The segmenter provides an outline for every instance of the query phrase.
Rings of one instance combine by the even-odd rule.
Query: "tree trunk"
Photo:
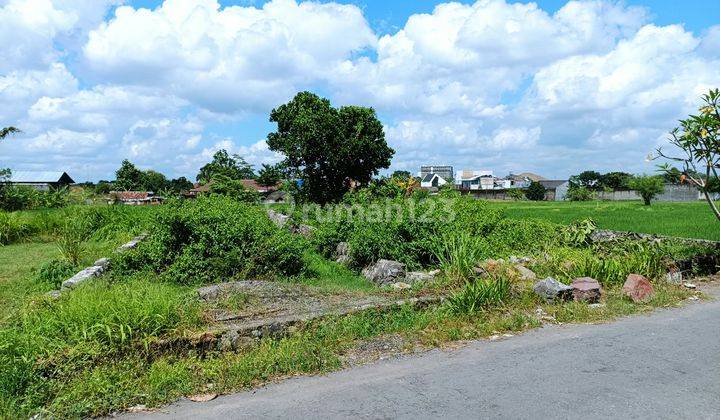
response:
[[[720,212],[706,188],[703,189],[703,193],[704,195],[706,200],[710,206],[714,214],[718,220],[719,222],[720,220]]]

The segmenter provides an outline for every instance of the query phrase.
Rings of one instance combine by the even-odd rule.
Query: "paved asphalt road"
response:
[[[184,400],[155,413],[128,416],[131,418],[171,419],[310,418],[403,418],[410,419],[439,418],[497,418],[528,419],[555,418],[592,418],[695,419],[720,418],[720,300],[703,303],[693,303],[682,309],[662,310],[649,315],[629,317],[611,324],[552,326],[500,341],[478,341],[453,351],[434,351],[385,361],[317,377],[295,378],[254,391],[220,397],[208,403],[194,403]]]

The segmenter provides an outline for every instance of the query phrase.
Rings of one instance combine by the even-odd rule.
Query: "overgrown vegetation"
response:
[[[249,205],[223,196],[210,196],[188,201],[177,201],[165,204],[158,212],[153,221],[155,228],[151,237],[140,245],[136,252],[125,254],[115,264],[116,271],[122,273],[151,270],[159,274],[163,280],[183,284],[200,284],[231,279],[252,278],[273,278],[299,275],[304,269],[303,253],[305,248],[303,239],[277,227],[270,221],[261,207]]]
[[[292,223],[308,223],[317,228],[309,240],[272,224],[263,207],[216,194],[188,201],[171,201],[160,207],[77,207],[29,212],[5,213],[14,227],[6,229],[15,244],[0,248],[0,359],[0,417],[26,417],[39,412],[59,417],[97,416],[138,404],[154,406],[194,392],[227,392],[250,387],[285,375],[333,370],[342,366],[342,355],[365,340],[392,334],[401,336],[409,346],[435,346],[447,342],[530,328],[539,325],[538,306],[561,322],[603,320],[660,306],[675,305],[690,293],[656,282],[657,295],[641,306],[624,299],[619,289],[627,273],[636,272],[657,280],[665,274],[670,259],[701,253],[683,246],[633,241],[594,246],[589,239],[596,223],[583,221],[566,226],[543,220],[506,217],[511,210],[444,190],[436,197],[424,197],[394,179],[346,196],[341,204],[300,208],[276,207],[292,213]],[[236,353],[220,353],[209,347],[191,345],[208,326],[207,307],[196,298],[195,285],[242,279],[263,279],[292,282],[318,287],[323,293],[392,294],[404,297],[416,294],[444,294],[447,302],[428,308],[404,307],[312,322],[285,337],[265,338]],[[529,257],[528,267],[540,276],[553,276],[564,282],[583,275],[597,278],[606,290],[605,307],[594,312],[577,303],[546,304],[531,292],[532,282],[521,280],[510,256]],[[359,276],[359,269],[381,258],[397,259],[412,269],[442,269],[435,282],[401,292],[381,290]],[[136,250],[114,257],[109,275],[85,284],[55,300],[44,294],[96,257],[109,255],[116,246],[142,231],[152,234]],[[338,242],[348,242],[352,263],[348,266],[332,261]],[[232,305],[248,304],[250,298],[241,295]],[[33,252],[33,257],[20,258],[22,252]]]

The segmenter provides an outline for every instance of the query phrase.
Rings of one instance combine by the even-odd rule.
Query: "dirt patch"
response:
[[[232,341],[242,337],[259,337],[281,333],[296,325],[329,316],[340,316],[369,310],[386,309],[407,304],[423,306],[439,303],[443,298],[439,296],[423,296],[417,297],[389,292],[373,294],[349,293],[328,293],[311,287],[273,282],[257,281],[238,281],[210,286],[198,289],[198,296],[208,304],[209,308],[207,314],[213,325],[209,331],[220,336],[220,341],[227,343],[225,347],[236,347]]]
[[[366,364],[380,360],[391,358],[402,354],[415,352],[417,350],[413,343],[407,341],[398,334],[378,337],[370,340],[360,342],[341,356],[341,360],[344,366],[349,367]]]

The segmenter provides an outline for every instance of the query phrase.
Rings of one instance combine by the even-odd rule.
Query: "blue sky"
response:
[[[341,2],[173,0],[97,0],[0,0],[0,124],[21,126],[24,133],[0,145],[0,165],[20,170],[66,170],[78,180],[109,179],[123,158],[174,176],[192,177],[219,147],[241,154],[256,166],[277,161],[283,157],[267,149],[263,139],[274,127],[267,121],[270,110],[302,90],[312,90],[338,105],[355,104],[374,107],[385,126],[387,140],[396,151],[391,169],[417,170],[421,164],[450,164],[459,169],[490,169],[498,175],[529,170],[551,178],[564,178],[585,169],[652,172],[656,163],[645,160],[648,153],[665,144],[665,136],[679,118],[696,109],[699,94],[720,84],[720,2],[697,1],[626,1],[603,0],[516,2],[505,0],[451,3],[436,1],[351,1]]]

